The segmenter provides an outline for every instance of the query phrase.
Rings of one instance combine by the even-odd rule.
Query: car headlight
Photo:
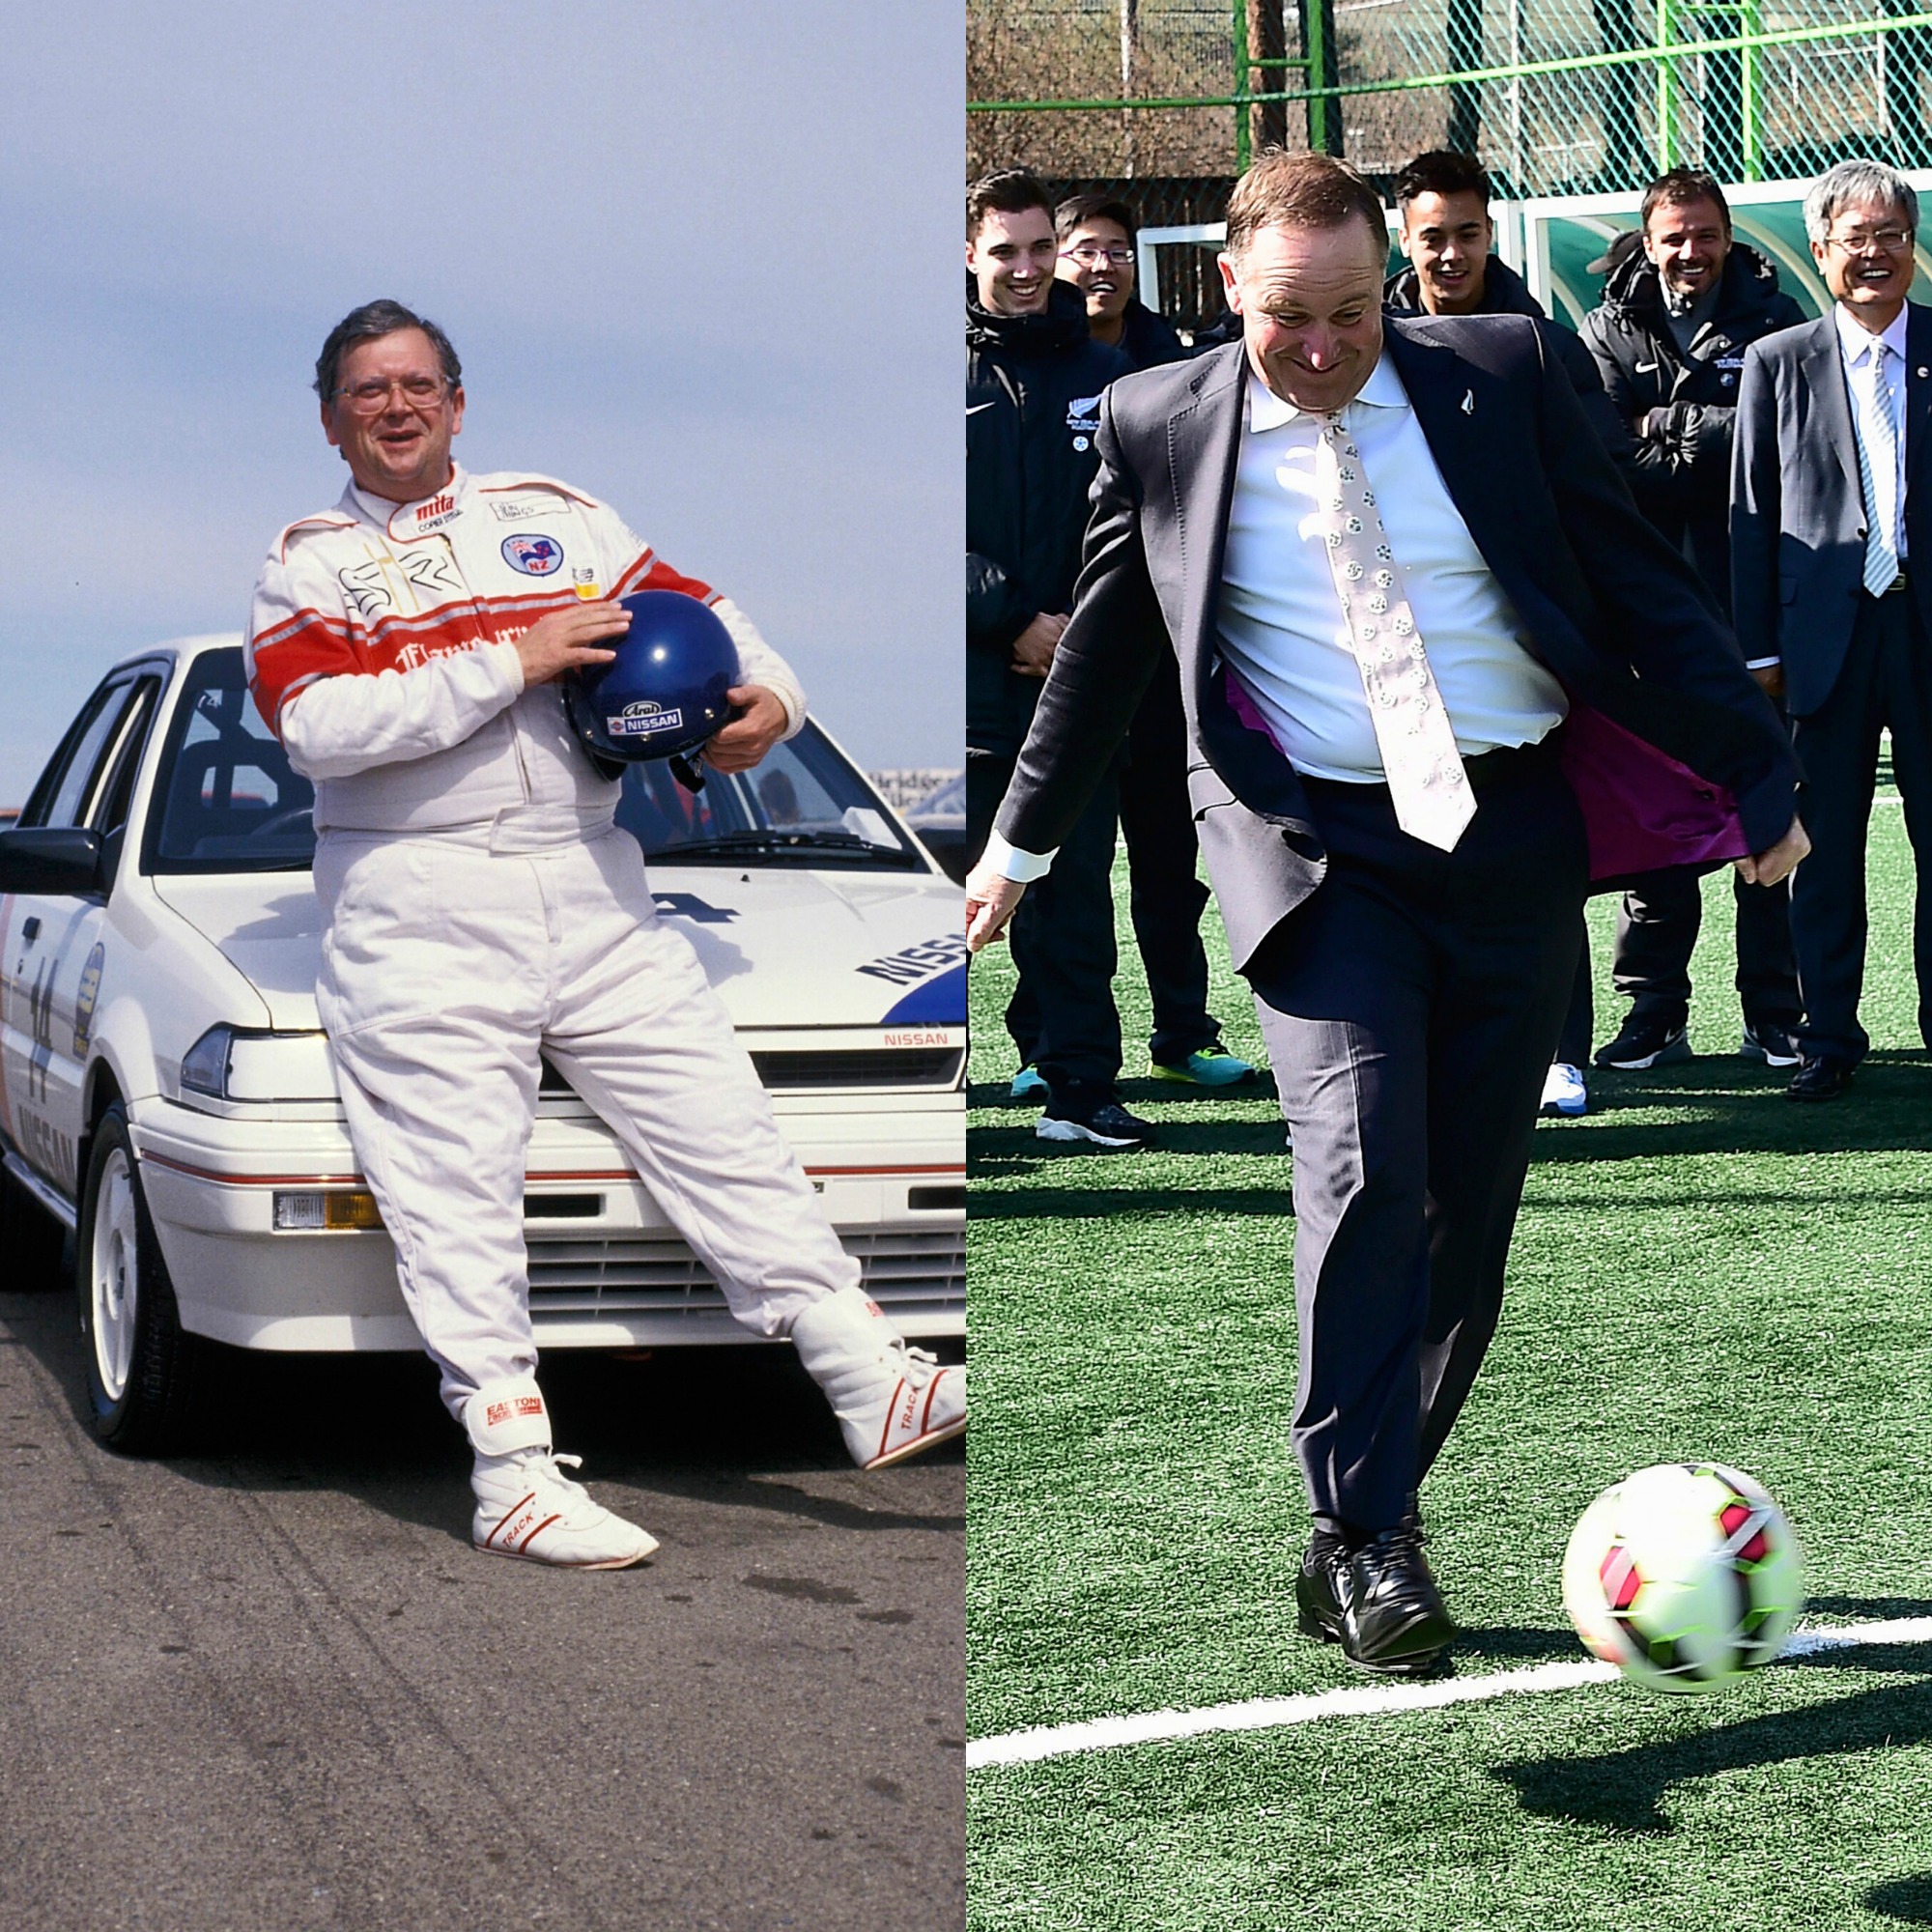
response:
[[[225,1101],[331,1101],[338,1094],[326,1036],[320,1032],[270,1032],[237,1029],[224,1023],[207,1029],[183,1058],[180,1079],[183,1089]]]

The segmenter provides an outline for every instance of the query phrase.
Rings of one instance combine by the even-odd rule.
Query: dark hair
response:
[[[1344,160],[1320,153],[1271,150],[1264,154],[1236,183],[1228,206],[1226,247],[1230,255],[1238,255],[1258,231],[1274,226],[1321,229],[1338,228],[1357,219],[1369,224],[1379,244],[1386,244],[1386,218],[1382,203],[1364,176]]]
[[[1729,208],[1721,186],[1713,175],[1702,169],[1688,167],[1672,168],[1655,180],[1645,189],[1640,206],[1640,225],[1646,232],[1652,213],[1659,205],[1681,206],[1699,200],[1710,200],[1718,208],[1727,237],[1731,232],[1732,225]]]
[[[1489,173],[1475,157],[1452,150],[1435,150],[1414,156],[1395,177],[1392,193],[1397,206],[1404,209],[1417,197],[1427,192],[1446,196],[1459,193],[1475,193],[1487,207],[1494,195]]]
[[[351,311],[328,333],[315,366],[314,388],[326,403],[335,394],[342,358],[354,345],[410,328],[419,329],[427,335],[438,353],[442,373],[452,389],[461,385],[461,361],[445,334],[437,325],[396,301],[384,298],[367,302]]]
[[[1037,207],[1052,217],[1054,204],[1044,183],[1031,168],[1013,167],[989,172],[968,185],[966,205],[968,242],[974,240],[988,214],[995,212],[1011,214]]]
[[[1117,224],[1123,230],[1131,242],[1137,237],[1138,223],[1132,211],[1124,201],[1102,193],[1087,193],[1071,197],[1060,203],[1053,213],[1057,238],[1063,242],[1079,228],[1094,220],[1106,220]]]

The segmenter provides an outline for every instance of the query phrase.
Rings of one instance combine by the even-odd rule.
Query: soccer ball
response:
[[[1777,1655],[1803,1607],[1802,1555],[1780,1508],[1755,1481],[1736,1470],[1712,1463],[1644,1467],[1605,1492],[1586,1510],[1570,1537],[1562,1572],[1564,1604],[1586,1648],[1645,1689],[1667,1692],[1711,1691]]]

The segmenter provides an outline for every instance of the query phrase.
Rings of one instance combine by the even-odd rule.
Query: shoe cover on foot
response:
[[[471,1540],[477,1549],[562,1567],[621,1568],[639,1562],[655,1551],[658,1543],[642,1529],[595,1503],[581,1485],[562,1474],[559,1464],[582,1466],[580,1458],[553,1454],[548,1414],[534,1378],[521,1378],[488,1385],[469,1399],[462,1418],[475,1453],[471,1483],[476,1502]]]
[[[794,1322],[791,1336],[806,1368],[825,1392],[839,1422],[849,1453],[861,1468],[873,1469],[905,1460],[963,1432],[966,1425],[966,1371],[960,1366],[939,1366],[931,1352],[908,1346],[863,1290],[847,1289],[814,1301]]]

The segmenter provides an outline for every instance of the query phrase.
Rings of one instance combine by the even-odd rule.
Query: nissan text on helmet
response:
[[[739,686],[742,670],[733,638],[715,612],[691,596],[668,590],[642,590],[618,601],[631,619],[629,629],[615,640],[611,662],[583,668],[564,683],[565,710],[591,753],[623,762],[678,756],[700,750],[731,718],[730,692]]]

